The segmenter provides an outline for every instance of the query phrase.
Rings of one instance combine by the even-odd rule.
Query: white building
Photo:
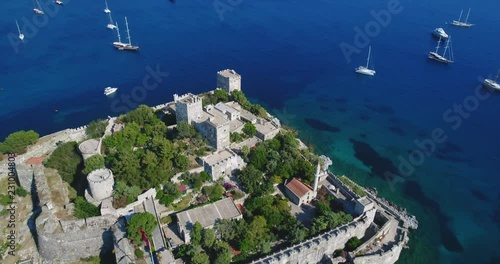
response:
[[[228,93],[230,93],[235,90],[241,91],[241,76],[233,70],[229,69],[227,69],[217,72],[217,88],[223,89],[224,90]]]
[[[199,222],[203,228],[213,228],[213,227],[218,219],[241,219],[242,215],[241,213],[231,198],[225,198],[210,204],[181,212],[176,215],[178,220],[177,224],[179,233],[182,237],[184,239],[185,243],[189,243],[191,239],[190,233],[195,223]]]
[[[93,171],[88,174],[87,179],[90,187],[86,190],[85,195],[86,199],[90,202],[97,205],[101,203],[101,201],[112,196],[113,192],[114,182],[114,178],[111,170],[106,168],[98,169]]]
[[[209,155],[202,158],[204,167],[204,170],[213,178],[211,179],[215,181],[226,176],[230,176],[236,169],[243,169],[246,165],[242,158],[239,156],[229,148],[226,148],[222,150]]]

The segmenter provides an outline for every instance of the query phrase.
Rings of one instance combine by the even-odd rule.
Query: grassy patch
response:
[[[361,197],[367,196],[364,190],[352,181],[345,176],[341,176],[340,175],[339,180],[347,186],[355,193]]]
[[[175,204],[173,204],[173,208],[175,211],[179,211],[185,209],[189,207],[191,199],[193,198],[193,194],[191,192],[183,197],[181,201]]]

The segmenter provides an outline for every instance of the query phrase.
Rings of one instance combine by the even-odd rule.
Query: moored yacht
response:
[[[118,89],[119,88],[110,87],[106,87],[104,90],[104,94],[107,96],[112,94],[116,92]]]
[[[118,35],[118,42],[114,42],[113,45],[119,50],[135,51],[139,50],[139,46],[133,45],[131,43],[131,39],[129,31],[127,17],[125,17],[126,27],[127,29],[128,43],[125,43],[121,42],[118,25],[116,24]]]
[[[59,0],[54,0],[54,3],[58,5],[63,5],[63,2]]]
[[[439,38],[446,39],[449,37],[447,33],[445,32],[443,28],[437,28],[431,33],[435,36]]]
[[[15,23],[16,21],[16,25],[18,30],[18,34],[20,34],[18,36],[21,41],[23,41],[25,36],[23,35],[25,34],[21,33],[19,25],[16,19]]]
[[[36,0],[36,4],[35,5],[35,0],[33,2],[34,7],[33,10],[35,14],[39,15],[43,15],[44,13],[44,12],[41,7],[39,2],[37,1],[39,0]]]
[[[462,22],[460,21],[463,13],[463,11],[462,9],[458,20],[453,20],[451,24],[455,26],[466,27],[470,27],[474,25],[475,24],[468,23],[468,19],[470,14],[470,10],[472,9],[469,9],[467,16],[464,22]]]
[[[453,54],[452,49],[450,43],[451,39],[451,37],[450,35],[447,41],[444,50],[444,51],[442,55],[438,53],[438,51],[440,47],[441,37],[438,41],[438,43],[434,52],[429,52],[428,58],[431,59],[436,60],[436,61],[448,64],[449,63],[453,63]],[[446,57],[447,51],[449,51],[449,58]]]
[[[498,79],[500,75],[500,70],[499,68],[498,73],[495,79],[496,80],[489,79],[485,79],[483,83],[484,86],[488,88],[494,89],[495,90],[500,91],[500,84],[498,83]]]
[[[113,22],[111,15],[111,13],[108,13],[110,22],[108,23],[107,28],[112,29],[116,29],[117,27]]]
[[[111,13],[111,11],[108,7],[107,1],[105,0],[105,7],[104,12],[107,14]]]
[[[361,74],[365,75],[374,76],[376,72],[375,70],[369,69],[369,65],[371,56],[371,46],[369,46],[369,50],[367,59],[367,63],[366,66],[360,66],[355,69],[355,72]]]

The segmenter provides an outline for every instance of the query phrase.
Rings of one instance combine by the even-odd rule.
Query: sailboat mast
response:
[[[131,38],[129,32],[128,24],[127,17],[125,17],[127,32],[129,43],[130,46],[131,44]]]
[[[495,81],[496,83],[500,75],[500,70],[499,68],[497,75],[495,79]]]
[[[17,20],[15,20],[16,24],[19,34],[21,34],[20,28],[18,24]]]
[[[469,7],[468,13],[466,19],[464,23],[467,23],[470,12],[471,9]]]
[[[371,53],[371,46],[369,46],[369,51],[367,59],[367,63],[366,67],[368,70],[369,64]]]
[[[110,24],[113,24],[113,19],[112,21],[111,13],[108,13],[109,18],[110,20]]]
[[[119,31],[120,32],[117,22],[116,23],[115,22],[118,36],[118,42],[121,43],[121,39],[120,35]]]
[[[107,1],[105,0],[106,9],[110,9],[108,7]]]
[[[446,47],[445,45],[444,51],[442,56],[445,57],[447,49],[449,48],[449,44],[451,37],[451,35],[448,39],[447,43],[446,41]]]
[[[462,8],[458,21],[460,22],[462,14],[463,14],[463,10]]]
[[[440,37],[437,44],[435,53],[437,53],[440,46],[441,41],[441,37]]]

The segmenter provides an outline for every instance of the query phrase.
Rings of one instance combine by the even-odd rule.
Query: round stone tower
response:
[[[83,142],[79,145],[79,149],[81,153],[84,160],[88,159],[89,157],[94,155],[96,154],[100,154],[101,144],[101,140],[94,139],[90,139]]]
[[[88,174],[87,178],[89,185],[90,194],[94,200],[98,201],[102,201],[104,199],[112,196],[114,183],[114,178],[111,170],[105,168],[103,169],[98,169],[93,171]]]

